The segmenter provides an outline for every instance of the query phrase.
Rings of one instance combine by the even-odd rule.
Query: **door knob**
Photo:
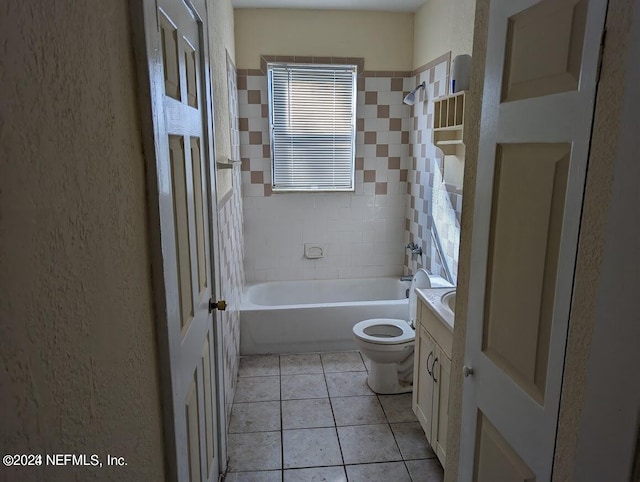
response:
[[[215,308],[219,311],[225,311],[227,305],[225,300],[220,300],[216,302],[213,301],[212,297],[209,301],[209,313],[211,313]]]
[[[474,371],[472,367],[464,366],[463,369],[463,373],[464,377],[468,377],[471,375],[473,375]]]

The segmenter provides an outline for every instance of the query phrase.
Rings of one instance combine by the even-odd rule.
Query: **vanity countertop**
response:
[[[446,288],[430,288],[424,289],[416,288],[415,290],[418,298],[426,304],[434,314],[449,330],[453,332],[455,313],[442,301],[442,297],[446,294],[456,290],[455,288],[450,287]]]

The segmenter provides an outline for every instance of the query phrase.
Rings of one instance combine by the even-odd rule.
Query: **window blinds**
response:
[[[271,151],[272,159],[272,182],[274,191],[350,191],[354,189],[354,180],[356,93],[356,67],[348,65],[312,65],[268,64]]]

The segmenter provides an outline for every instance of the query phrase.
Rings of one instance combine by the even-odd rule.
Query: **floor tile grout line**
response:
[[[431,457],[405,458],[401,451],[396,433],[391,425],[406,425],[415,424],[416,420],[399,420],[392,423],[390,415],[394,410],[387,411],[382,403],[381,395],[370,391],[365,394],[330,396],[327,374],[352,373],[368,373],[362,354],[357,350],[356,352],[322,352],[318,354],[327,393],[327,397],[319,397],[294,399],[290,401],[317,400],[328,399],[333,421],[333,426],[337,439],[342,460],[342,464],[323,465],[319,466],[314,465],[301,467],[292,467],[291,469],[330,467],[342,467],[345,474],[347,465],[364,465],[402,462],[410,478],[412,479],[407,463],[412,461],[425,460],[437,460],[437,457]],[[338,431],[339,427],[356,427],[368,425],[388,425],[401,458],[397,460],[383,460],[350,464],[345,464],[343,449]],[[386,422],[378,423],[357,423],[338,426],[334,406],[335,399],[344,398],[364,397],[366,396],[375,396],[378,403],[382,409]],[[285,470],[284,463],[284,438],[283,399],[282,377],[287,376],[282,371],[282,355],[278,355],[278,363],[277,374],[254,375],[250,377],[237,377],[241,378],[256,378],[274,376],[279,376],[279,400],[254,400],[234,401],[232,405],[271,402],[279,402],[279,418],[281,446],[281,468],[277,469],[283,478]],[[338,353],[358,353],[360,359],[365,366],[365,370],[347,370],[327,371],[324,358],[325,353],[329,354]],[[325,429],[333,428],[330,426],[318,427],[292,428],[286,430]],[[234,434],[260,433],[271,432],[271,429],[253,432],[228,432]],[[240,471],[238,472],[256,472],[264,469]],[[310,375],[314,373],[300,373],[300,375]]]
[[[405,467],[405,471],[406,469],[408,476],[409,474],[409,479],[413,482],[413,478],[410,471],[409,472],[409,468],[406,463],[408,461],[404,460],[403,459],[403,463]]]
[[[284,431],[303,430],[334,428],[359,427],[377,425],[392,425],[388,422],[366,423],[354,423],[341,425],[337,425],[334,414],[334,425],[327,425],[307,427],[284,428],[282,421],[280,430],[260,430],[240,431],[228,432],[231,434],[237,434],[260,433]],[[394,422],[393,425],[413,424],[415,422]],[[428,459],[434,457],[419,457],[416,459]],[[312,399],[315,400],[325,400],[324,399]],[[282,400],[286,402],[290,400]],[[333,413],[333,406],[332,408],[332,415]],[[281,412],[281,418],[282,416],[282,410]]]
[[[406,471],[410,478],[412,478],[410,474],[400,447],[396,437],[396,435],[391,426],[391,422],[389,417],[380,398],[380,394],[376,393],[376,397],[383,411],[386,420],[395,442],[399,453]],[[364,357],[360,351],[359,353],[361,358],[364,364]],[[368,374],[368,368],[367,371]],[[365,366],[366,368],[366,363]]]
[[[405,462],[406,462],[404,455],[397,440],[396,434],[391,426],[391,423],[389,423],[389,428],[391,431],[395,442],[403,462],[408,473],[408,467],[407,467]]]
[[[279,380],[278,378],[279,385],[280,401],[279,399],[280,411],[280,442],[281,448],[280,452],[281,458],[281,480],[285,479],[284,478],[284,465],[285,467],[284,458],[284,436],[283,421],[282,398],[282,359],[281,355],[278,355],[278,366]]]
[[[324,373],[324,363],[321,354],[320,356],[320,362],[323,369],[324,379],[330,406],[334,424],[334,429],[338,443],[339,448],[340,452],[340,456],[342,461],[343,470],[346,477],[346,472],[345,461],[341,443],[334,411],[333,404],[331,401],[326,373]]]
[[[239,470],[232,473],[242,473],[265,472],[270,472],[305,469],[325,468],[334,467],[341,467],[345,468],[349,466],[371,465],[393,463],[436,460],[435,458],[419,458],[415,459],[402,460],[400,459],[394,460],[377,461],[369,462],[365,462],[346,464],[347,463],[339,464],[311,465],[307,466],[295,467],[283,469],[245,470]]]

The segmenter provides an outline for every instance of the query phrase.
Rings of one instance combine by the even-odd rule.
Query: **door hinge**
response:
[[[227,306],[227,304],[225,300],[220,300],[216,302],[215,302],[212,297],[209,301],[209,306],[208,310],[211,314],[215,308],[219,311],[225,311]]]

